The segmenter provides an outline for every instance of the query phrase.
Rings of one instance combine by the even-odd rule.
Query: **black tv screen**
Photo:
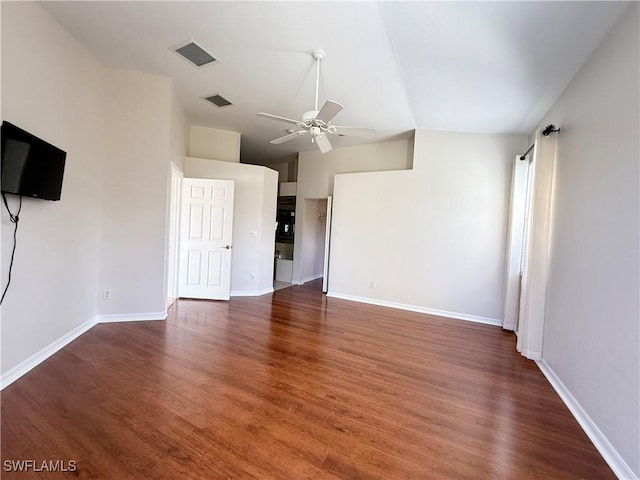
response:
[[[2,145],[1,158],[1,192],[50,200],[60,200],[61,191],[66,157],[66,152],[4,120],[1,129],[1,141]]]

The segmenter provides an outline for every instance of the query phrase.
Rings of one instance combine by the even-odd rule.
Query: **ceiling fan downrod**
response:
[[[316,78],[315,101],[315,106],[313,110],[318,111],[319,88],[320,70],[320,64],[321,60],[326,56],[326,52],[320,49],[317,49],[312,52],[312,56],[316,61],[317,66],[316,73]]]

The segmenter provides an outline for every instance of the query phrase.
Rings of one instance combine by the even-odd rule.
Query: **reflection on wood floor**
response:
[[[274,291],[277,291],[282,289],[287,288],[292,286],[292,283],[288,282],[279,281],[275,280],[273,285]]]
[[[470,479],[606,479],[615,477],[534,363],[516,354],[514,336],[500,328],[329,298],[320,293],[320,280],[260,297],[237,297],[228,302],[178,300],[166,321],[99,324],[2,392],[2,459],[76,460],[78,479],[326,479]],[[5,471],[2,478],[71,478],[70,473],[40,473],[36,476]]]

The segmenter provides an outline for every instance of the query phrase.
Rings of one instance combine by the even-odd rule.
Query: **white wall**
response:
[[[522,135],[494,135],[417,131],[415,135],[414,170],[340,175],[335,176],[329,285],[331,295],[348,296],[381,303],[388,302],[424,311],[438,311],[462,318],[469,318],[499,324],[502,318],[505,247],[512,162],[514,156],[526,149],[527,137]],[[370,287],[371,280],[376,283],[375,289]]]
[[[35,2],[2,2],[2,120],[8,120],[67,151],[65,172],[60,201],[54,202],[25,198],[21,214],[12,283],[2,306],[2,374],[6,373],[34,354],[93,318],[96,314],[96,300],[100,222],[100,173],[103,154],[103,80],[105,69]],[[2,285],[6,283],[14,228],[2,206]]]
[[[316,151],[300,152],[298,160],[296,206],[296,222],[293,269],[293,283],[302,282],[304,276],[303,258],[309,254],[304,251],[309,248],[314,248],[312,232],[307,232],[305,226],[305,204],[304,199],[320,199],[332,195],[333,191],[334,175],[341,173],[401,170],[411,169],[412,165],[412,146],[413,142],[407,140],[350,147],[336,148],[325,154]]]
[[[177,284],[179,257],[179,228],[178,223],[181,198],[181,181],[184,170],[184,159],[187,154],[188,145],[189,129],[184,108],[174,88],[172,92],[170,125],[169,152],[171,164],[167,169],[167,180],[168,184],[167,195],[165,262],[167,266],[165,281],[167,286],[166,297],[177,297]]]
[[[165,281],[167,203],[172,87],[171,80],[165,77],[118,69],[108,69],[105,73],[106,95],[105,133],[107,140],[102,175],[102,199],[99,286],[98,284],[99,314],[149,314],[161,317],[166,308]],[[112,299],[103,299],[101,293],[106,289],[112,290]]]
[[[412,142],[407,140],[391,142],[370,144],[358,146],[336,148],[324,155],[318,150],[299,152],[297,181],[298,185],[298,200],[305,198],[324,198],[333,193],[333,179],[336,174],[343,173],[401,170],[412,169]]]
[[[279,183],[288,181],[289,173],[289,163],[277,163],[275,164],[270,164],[266,166],[271,169],[275,170],[278,174],[278,179]]]
[[[171,80],[163,77],[103,67],[70,35],[35,2],[2,2],[2,117],[61,147],[68,152],[61,201],[49,202],[25,199],[20,225],[18,248],[11,287],[2,309],[2,384],[14,380],[97,321],[138,318],[162,318],[165,312],[168,178],[170,158],[180,162],[186,147],[184,113],[172,90]],[[3,213],[2,234],[2,274],[6,278],[11,245],[11,226]],[[112,299],[104,300],[101,293],[106,289],[112,290]]]
[[[188,157],[185,161],[185,177],[198,178],[226,179],[235,181],[232,264],[231,279],[231,295],[257,295],[263,293],[273,285],[273,263],[275,247],[275,235],[274,230],[276,214],[277,172],[264,167]],[[251,238],[251,231],[257,232],[257,238]],[[256,275],[255,280],[251,280],[251,273]]]
[[[559,134],[553,200],[550,264],[543,351],[544,360],[636,475],[640,476],[640,356],[639,204],[639,104],[639,8],[636,2],[623,17],[619,24],[573,80],[540,125],[552,123],[562,128]]]
[[[170,131],[170,160],[182,171],[184,171],[184,158],[188,155],[190,128],[188,124],[184,108],[174,88],[172,91],[171,104]]]
[[[190,125],[190,130],[189,151],[188,155],[191,157],[238,163],[240,160],[240,150],[241,134],[237,132],[218,129],[194,125]]]

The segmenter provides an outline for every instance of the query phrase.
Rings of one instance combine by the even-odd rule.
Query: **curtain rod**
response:
[[[535,145],[535,143],[533,143],[529,148],[520,158],[521,161],[525,160],[527,155],[529,154],[534,147]]]
[[[556,128],[554,124],[548,124],[542,132],[543,135],[546,136],[550,135],[552,133],[561,131],[560,130],[560,128]],[[520,160],[522,161],[526,159],[526,157],[531,151],[534,147],[535,145],[535,141],[522,156],[521,154]]]

